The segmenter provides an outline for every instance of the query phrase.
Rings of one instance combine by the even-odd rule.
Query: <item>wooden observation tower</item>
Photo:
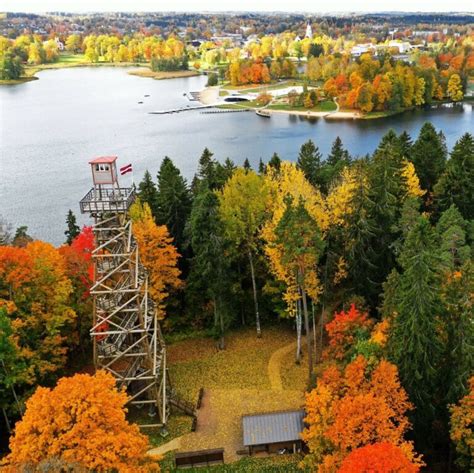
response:
[[[92,166],[93,187],[80,202],[81,213],[89,213],[94,220],[93,229],[97,246],[92,254],[94,265],[94,282],[90,292],[93,299],[93,322],[91,330],[95,368],[109,371],[115,378],[119,388],[126,387],[130,397],[129,403],[139,405],[148,404],[151,412],[158,414],[158,422],[146,426],[155,427],[166,424],[169,409],[167,395],[166,350],[154,304],[149,296],[147,270],[141,265],[137,246],[132,231],[132,223],[128,215],[129,206],[135,201],[135,188],[120,188],[118,181],[116,164],[117,156],[96,158],[88,163]]]

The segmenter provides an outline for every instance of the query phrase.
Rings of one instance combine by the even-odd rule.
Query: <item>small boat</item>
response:
[[[151,97],[149,96],[151,95],[148,94],[144,95],[144,97]]]
[[[256,109],[256,114],[260,116],[265,118],[269,118],[271,117],[271,113],[267,110],[259,109],[257,111]]]
[[[143,104],[143,101],[139,101],[138,104]]]

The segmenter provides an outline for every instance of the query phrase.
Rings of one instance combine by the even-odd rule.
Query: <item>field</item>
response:
[[[250,329],[234,332],[226,338],[226,349],[222,351],[217,350],[213,339],[201,338],[178,342],[168,346],[168,358],[171,382],[177,393],[186,400],[196,402],[200,387],[204,388],[204,395],[201,407],[198,412],[197,432],[184,434],[186,419],[182,416],[173,416],[168,426],[170,434],[165,441],[157,436],[152,436],[151,441],[160,446],[151,452],[163,454],[170,450],[185,451],[224,447],[226,463],[242,459],[235,452],[242,448],[241,416],[245,414],[300,408],[304,403],[304,391],[306,384],[306,365],[296,365],[294,361],[295,343],[295,334],[286,328],[266,328],[261,339],[257,338],[254,330]]]

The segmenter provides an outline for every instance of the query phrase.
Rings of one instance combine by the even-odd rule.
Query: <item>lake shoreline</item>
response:
[[[94,63],[84,62],[58,62],[54,63],[35,65],[27,65],[24,69],[24,75],[17,79],[6,80],[0,80],[0,85],[16,85],[40,79],[35,74],[47,70],[53,70],[69,68],[84,67],[134,67],[139,69],[127,72],[128,74],[146,78],[151,78],[156,80],[193,77],[201,74],[197,71],[188,70],[184,71],[167,71],[155,72],[150,70],[149,65],[144,63],[128,62],[117,63],[109,62],[98,62]]]

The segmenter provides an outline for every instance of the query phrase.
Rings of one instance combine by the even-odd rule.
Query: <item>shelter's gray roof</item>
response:
[[[246,415],[242,417],[243,434],[243,442],[244,446],[267,444],[281,442],[299,440],[304,426],[303,421],[305,415],[302,409],[297,411],[292,411],[278,412],[250,415]]]

